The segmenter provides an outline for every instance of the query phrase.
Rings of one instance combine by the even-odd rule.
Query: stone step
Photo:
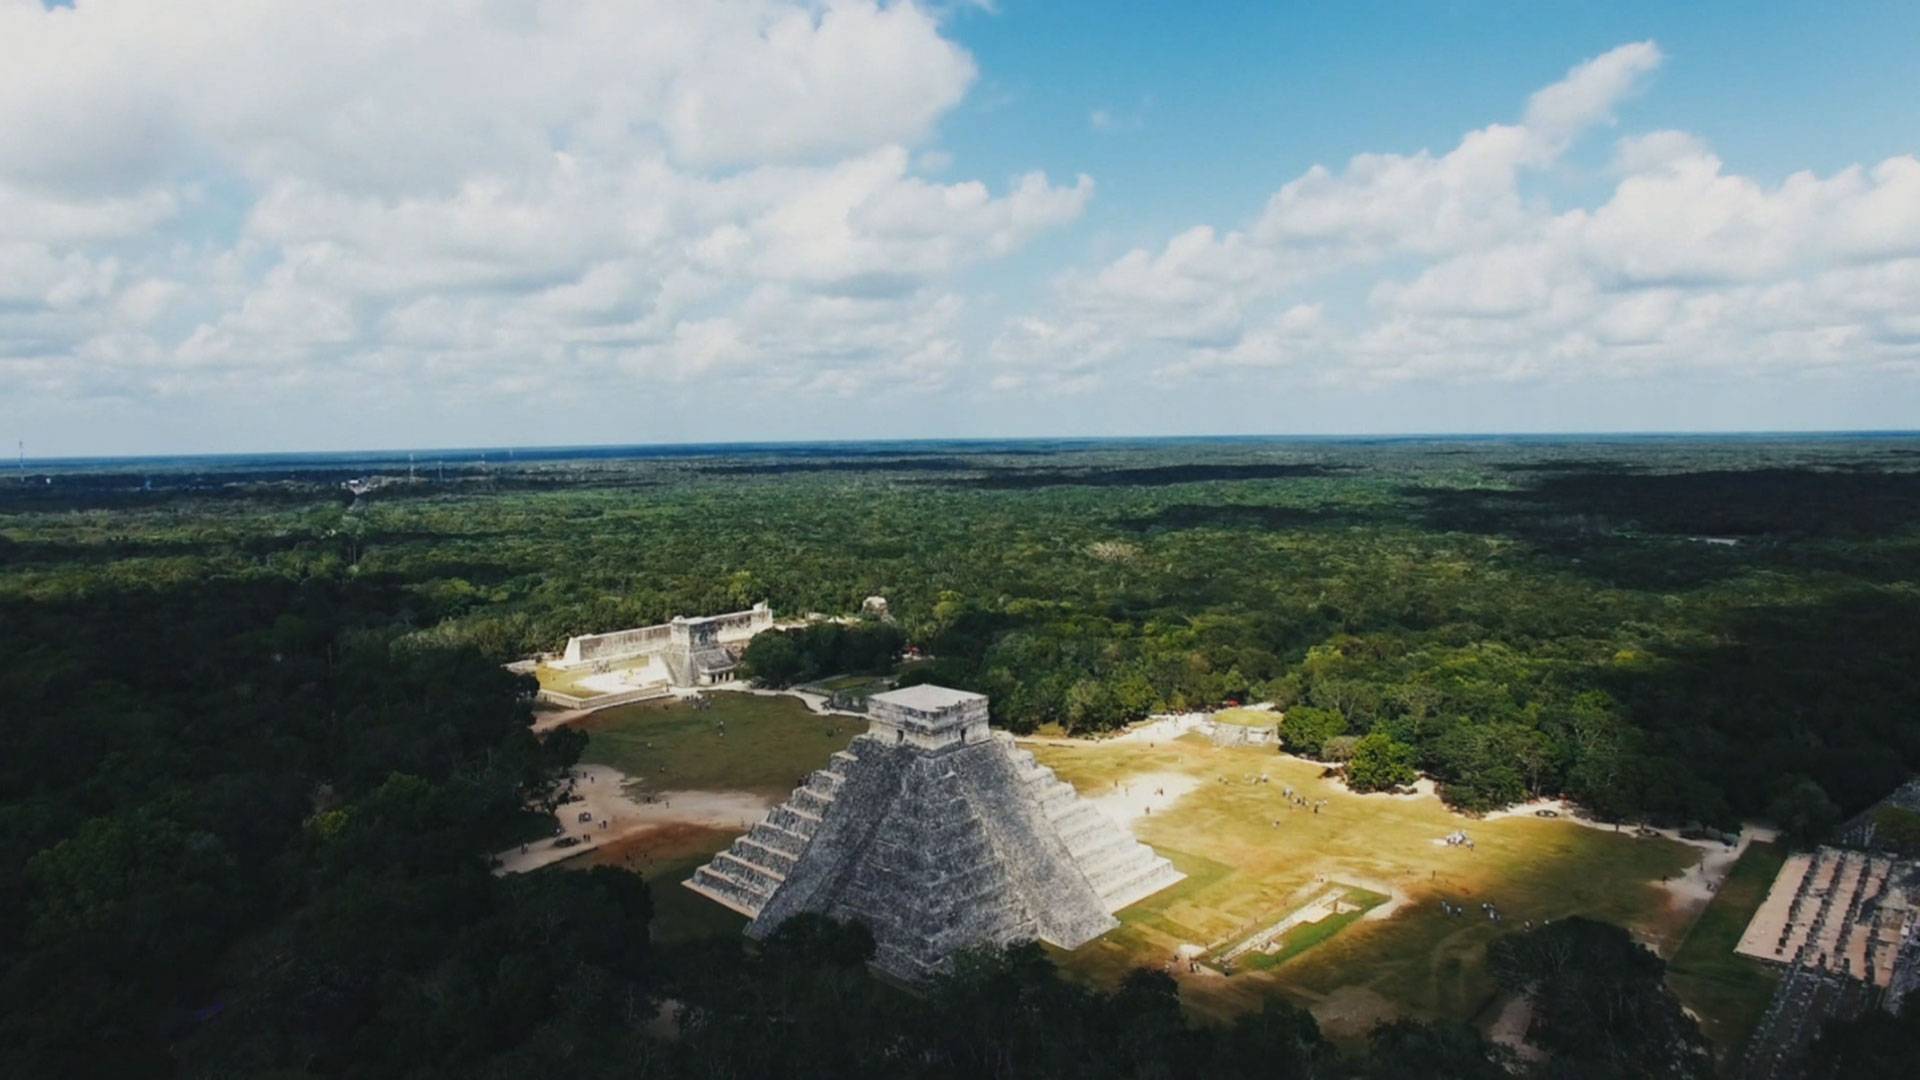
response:
[[[818,818],[823,817],[833,800],[831,795],[823,795],[807,788],[795,789],[786,806],[805,812]]]
[[[1105,843],[1081,853],[1074,853],[1074,862],[1089,879],[1113,865],[1133,857],[1135,852],[1152,850],[1130,839],[1120,843]]]
[[[770,897],[784,882],[784,876],[766,867],[755,864],[741,854],[737,847],[719,854],[707,865],[709,869],[730,879],[764,893]]]
[[[757,917],[768,898],[703,867],[683,883],[685,887],[749,918]]]
[[[1045,804],[1046,816],[1060,832],[1076,831],[1084,822],[1093,821],[1111,823],[1090,802],[1075,799]]]
[[[810,813],[789,803],[778,807],[769,814],[767,821],[778,827],[811,839],[820,824],[820,816]]]
[[[755,824],[746,835],[765,848],[778,851],[790,857],[797,858],[805,849],[809,841],[807,836],[781,827],[768,821],[764,820]]]
[[[1043,785],[1039,785],[1034,788],[1034,797],[1042,806],[1053,807],[1074,801],[1079,797],[1077,791],[1070,785],[1058,780],[1053,780]]]
[[[797,861],[794,857],[776,849],[769,848],[752,839],[750,835],[736,839],[732,849],[736,855],[753,865],[765,868],[769,872],[777,874],[782,880],[791,872]]]
[[[723,882],[734,888],[758,898],[763,901],[771,896],[773,891],[759,879],[762,875],[746,876],[744,864],[723,862],[722,858],[727,853],[722,853],[695,873],[711,886]]]
[[[1106,892],[1137,874],[1158,858],[1152,847],[1136,846],[1110,855],[1095,865],[1084,868],[1095,892]]]
[[[1116,912],[1155,893],[1181,879],[1182,875],[1165,859],[1157,858],[1154,862],[1134,878],[1101,892],[1101,899],[1110,912]]]
[[[1083,853],[1075,853],[1075,861],[1091,881],[1100,873],[1127,860],[1153,856],[1151,849],[1127,837],[1115,837],[1112,841],[1102,844]]]
[[[1085,850],[1095,845],[1101,838],[1112,834],[1116,827],[1111,821],[1090,807],[1085,807],[1086,813],[1069,818],[1063,815],[1062,819],[1054,823],[1056,831],[1069,851]]]

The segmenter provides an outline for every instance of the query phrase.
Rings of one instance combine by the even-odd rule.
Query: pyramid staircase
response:
[[[875,934],[878,968],[914,981],[938,971],[953,952],[969,945],[1037,938],[1071,949],[1117,926],[1113,913],[1183,878],[1177,869],[1103,814],[1003,733],[995,732],[986,740],[935,751],[886,743],[870,734],[856,738],[764,818],[685,882],[688,888],[752,919],[747,933],[762,938],[792,915],[808,910],[866,922]]]

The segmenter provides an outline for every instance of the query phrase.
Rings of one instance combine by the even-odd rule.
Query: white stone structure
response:
[[[645,657],[659,657],[665,669],[666,681],[676,686],[701,686],[723,681],[737,665],[748,640],[775,625],[771,607],[763,601],[748,610],[695,618],[677,616],[668,623],[601,634],[570,637],[561,658],[551,664],[556,669],[571,670],[602,664],[623,663]]]
[[[924,684],[874,695],[868,698],[869,736],[894,745],[910,744],[929,751],[954,745],[981,741],[990,737],[988,699],[983,695]]]
[[[1885,854],[1822,846],[1811,853],[1793,854],[1785,862],[1734,950],[1741,954],[1772,963],[1813,967],[1887,988],[1893,981],[1903,947],[1920,931],[1920,864]]]
[[[814,912],[866,922],[876,938],[875,966],[901,979],[919,980],[941,970],[952,953],[964,947],[1038,938],[1063,948],[1074,948],[1119,925],[1112,914],[1185,876],[1012,743],[1010,736],[987,729],[987,698],[978,694],[925,685],[875,695],[869,700],[871,727],[814,774],[784,803],[685,882],[687,887],[751,918],[746,933],[762,938],[795,913]]]

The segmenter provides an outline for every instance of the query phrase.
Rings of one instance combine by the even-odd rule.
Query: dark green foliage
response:
[[[747,659],[768,683],[889,669],[908,640],[933,656],[903,676],[991,693],[997,724],[1097,732],[1157,711],[1266,699],[1287,712],[1282,736],[1306,754],[1350,738],[1355,785],[1399,783],[1415,765],[1465,809],[1565,793],[1606,817],[1725,824],[1770,815],[1804,840],[1873,802],[1920,764],[1920,497],[1912,439],[1117,445],[742,449],[724,456],[525,455],[516,468],[460,463],[439,480],[346,498],[329,467],[200,469],[73,472],[52,485],[0,482],[0,996],[0,1074],[13,1075],[651,1075],[1322,1074],[1337,1070],[1307,1015],[1278,1005],[1217,1032],[1182,1024],[1166,981],[1147,974],[1106,995],[1062,983],[1034,951],[979,957],[920,1005],[866,978],[859,930],[804,926],[754,952],[729,939],[657,956],[646,950],[646,896],[620,874],[492,878],[483,853],[510,841],[582,737],[528,733],[530,683],[498,665],[577,634],[771,602],[780,613],[849,613],[878,592],[900,621],[762,636]],[[1603,933],[1568,978],[1608,1009],[1589,1022],[1556,997],[1544,1009],[1568,1073],[1622,1075],[1689,1044],[1639,962]],[[1470,1077],[1483,1065],[1461,1032],[1394,1026],[1377,1038],[1370,1069],[1423,1058]],[[690,1004],[685,1040],[665,1044],[641,1034],[659,993]],[[1598,1038],[1619,1029],[1630,1061],[1595,1055]]]
[[[1302,705],[1287,710],[1280,725],[1280,734],[1285,747],[1293,753],[1312,758],[1321,757],[1328,739],[1340,736],[1348,730],[1348,719],[1335,709]]]
[[[790,630],[767,631],[750,640],[744,660],[751,677],[765,686],[782,687],[840,674],[874,674],[892,670],[905,643],[904,633],[888,622],[866,622],[853,624],[823,623]]]
[[[6,602],[0,646],[19,661],[4,668],[4,730],[11,746],[0,781],[0,1072],[18,1076],[164,1073],[168,1057],[227,1062],[238,1072],[364,1061],[377,1073],[455,1057],[479,1064],[539,1021],[502,998],[546,1000],[582,972],[550,963],[570,932],[594,936],[577,954],[632,985],[645,968],[646,893],[630,877],[496,882],[480,860],[489,843],[577,750],[578,741],[537,742],[528,731],[527,686],[469,647],[406,641],[393,622],[398,590],[327,575],[299,578],[266,574],[185,581],[162,588],[98,588],[48,600]],[[528,891],[545,890],[574,912],[536,941],[524,935],[543,900]],[[606,897],[595,918],[567,889]],[[445,997],[452,984],[475,997]]]
[[[1396,741],[1384,732],[1376,731],[1360,739],[1355,745],[1346,772],[1348,785],[1357,792],[1388,790],[1414,782],[1418,775],[1414,767],[1414,753],[1411,748]]]
[[[1823,840],[1840,820],[1839,810],[1820,786],[1804,776],[1790,776],[1775,784],[1779,793],[1767,806],[1767,816],[1779,826],[1788,842],[1800,846],[1812,846]]]
[[[1399,1080],[1410,1077],[1432,1077],[1447,1080],[1507,1080],[1512,1076],[1513,1056],[1504,1048],[1487,1043],[1474,1028],[1460,1024],[1429,1023],[1402,1020],[1381,1024],[1370,1034],[1368,1051],[1361,1063],[1360,1075],[1370,1080]]]
[[[1488,966],[1506,991],[1527,996],[1534,1008],[1528,1040],[1554,1056],[1549,1075],[1587,1078],[1712,1077],[1712,1059],[1703,1036],[1664,982],[1665,963],[1618,927],[1574,916],[1522,933],[1509,933],[1489,946]]]

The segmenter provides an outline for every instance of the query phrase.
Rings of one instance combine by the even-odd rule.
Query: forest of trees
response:
[[[775,683],[874,669],[909,642],[934,658],[910,677],[988,692],[1002,726],[1103,730],[1154,711],[1269,699],[1289,712],[1282,736],[1303,753],[1337,753],[1364,783],[1393,787],[1418,768],[1467,809],[1564,792],[1609,815],[1723,823],[1760,815],[1808,838],[1883,795],[1920,762],[1920,457],[1911,440],[1679,441],[1567,446],[1527,443],[1082,446],[1052,452],[532,463],[348,498],[329,474],[148,475],[99,471],[0,488],[0,1043],[0,1075],[601,1075],[750,1074],[857,1075],[860,1060],[937,1075],[1259,1075],[1406,1075],[1406,1062],[1451,1061],[1449,1076],[1493,1075],[1500,1058],[1470,1031],[1398,1024],[1337,1055],[1302,1012],[1280,1003],[1224,1029],[1187,1022],[1167,982],[1144,974],[1106,995],[1065,983],[1032,951],[980,957],[924,999],[899,996],[860,975],[858,931],[817,926],[756,954],[734,941],[651,949],[645,888],[613,870],[494,879],[483,858],[580,751],[580,737],[529,734],[530,684],[499,664],[583,633],[770,601],[779,613],[848,613],[879,593],[899,622],[790,634],[749,657]],[[1631,957],[1593,968],[1595,993],[1645,982]],[[685,1004],[678,1040],[648,1028],[655,1002]],[[1568,1076],[1636,1075],[1628,1062],[1593,1062]],[[1669,1019],[1655,994],[1635,1022],[1660,1033]]]

